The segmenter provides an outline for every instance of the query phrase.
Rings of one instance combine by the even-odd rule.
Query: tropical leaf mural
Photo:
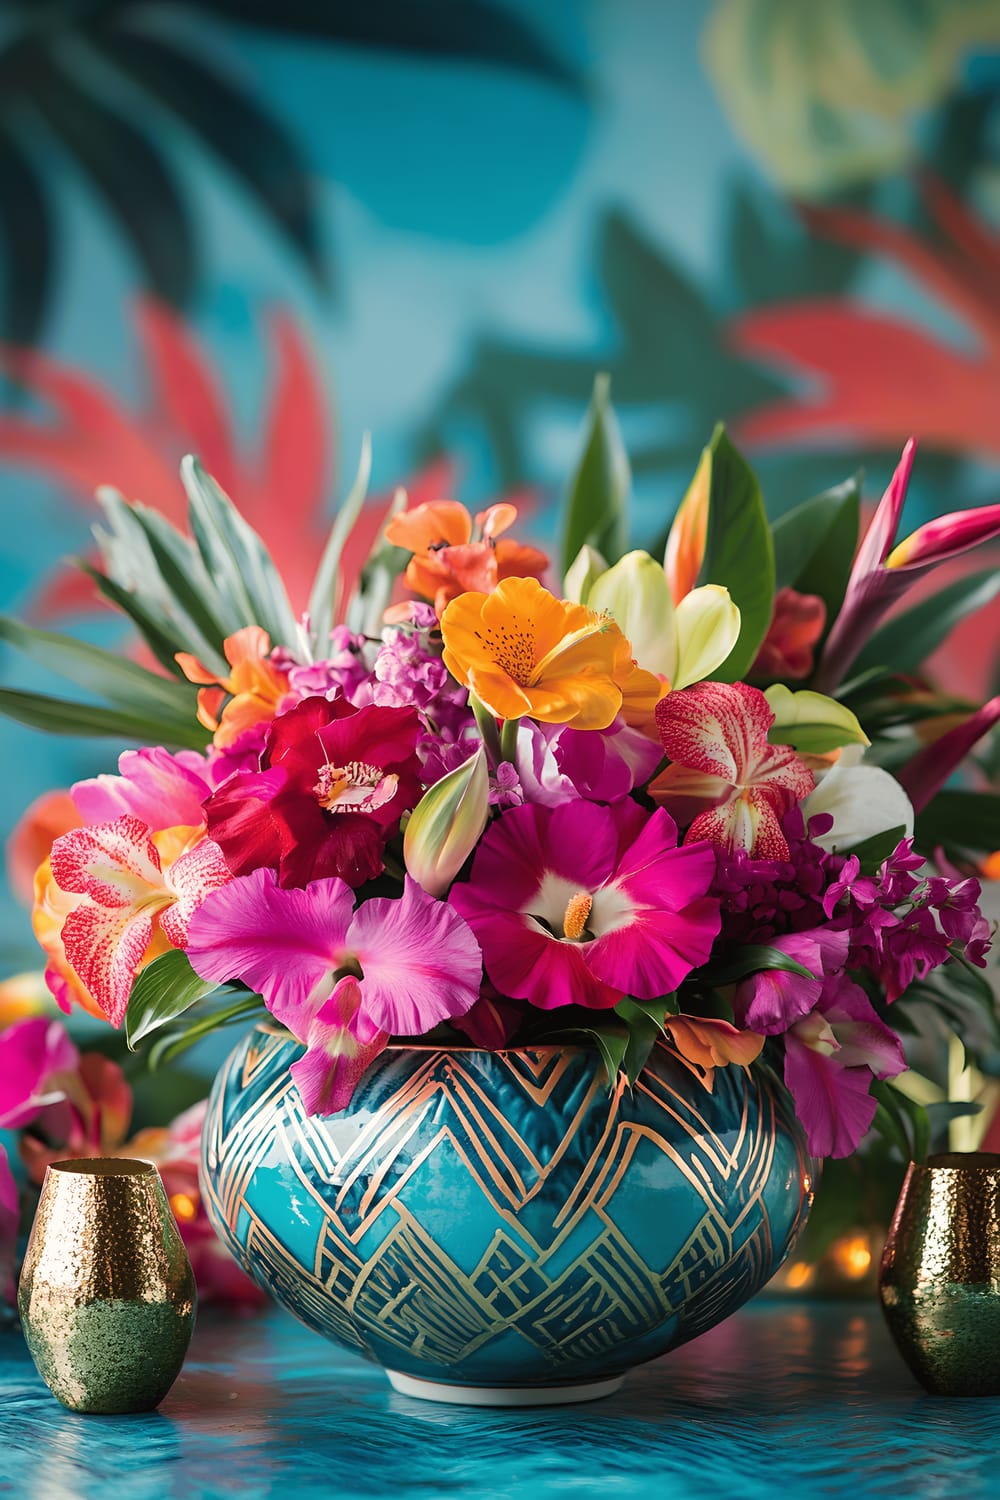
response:
[[[442,0],[416,5],[396,0],[238,0],[7,0],[0,30],[0,229],[5,275],[0,312],[0,333],[22,344],[38,340],[50,302],[60,255],[59,174],[52,172],[53,156],[69,160],[101,203],[132,252],[146,288],[175,307],[187,307],[198,284],[203,259],[181,156],[166,143],[163,119],[180,124],[197,147],[223,164],[320,287],[330,280],[330,258],[320,232],[317,189],[304,144],[234,73],[211,43],[211,33],[191,26],[199,20],[260,29],[279,37],[442,59],[520,70],[563,88],[576,87],[568,69],[529,24],[490,0]]]

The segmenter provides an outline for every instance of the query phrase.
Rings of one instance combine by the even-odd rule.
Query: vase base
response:
[[[387,1369],[386,1373],[395,1391],[404,1395],[433,1402],[488,1407],[522,1407],[579,1403],[592,1401],[615,1394],[621,1389],[626,1376],[620,1375],[608,1379],[561,1385],[515,1386],[474,1386],[434,1382]]]

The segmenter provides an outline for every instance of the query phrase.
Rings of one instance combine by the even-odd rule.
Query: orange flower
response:
[[[707,447],[703,452],[693,479],[677,511],[669,533],[664,565],[675,606],[697,586],[698,579],[706,550],[712,465],[712,451]]]
[[[83,821],[68,791],[58,790],[44,794],[31,804],[16,824],[7,844],[7,868],[11,889],[25,905],[31,905],[33,899],[34,877],[40,863],[48,854],[55,839],[62,834],[82,825]]]
[[[623,681],[636,701],[661,691],[659,680],[634,666],[627,640],[609,619],[579,605],[558,600],[534,579],[515,577],[501,581],[493,593],[467,592],[450,602],[441,618],[445,666],[497,716],[508,721],[528,716],[542,722],[572,725],[580,729],[606,729],[623,708]]]
[[[271,643],[267,632],[256,626],[247,626],[224,641],[224,655],[232,670],[228,677],[218,678],[195,657],[188,653],[177,653],[175,658],[188,680],[204,686],[198,696],[198,722],[213,732],[215,745],[222,748],[232,745],[243,732],[257,723],[273,719],[288,689],[288,677],[269,661]],[[231,700],[222,708],[227,694]]]
[[[494,505],[474,518],[482,539],[473,541],[473,522],[466,508],[457,501],[444,500],[426,503],[392,517],[385,530],[386,541],[415,553],[406,568],[405,581],[413,592],[433,602],[440,617],[451,600],[466,591],[492,592],[500,580],[514,576],[539,577],[549,564],[546,555],[537,549],[500,536],[516,521],[517,508],[508,503]]]
[[[764,1045],[764,1037],[748,1031],[742,1031],[731,1024],[719,1019],[698,1018],[682,1015],[667,1017],[664,1026],[669,1041],[676,1051],[688,1062],[706,1073],[709,1086],[713,1069],[734,1062],[746,1068],[758,1057]]]

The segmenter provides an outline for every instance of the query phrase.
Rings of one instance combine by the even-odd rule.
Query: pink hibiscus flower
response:
[[[393,1035],[418,1036],[470,1009],[479,996],[483,965],[479,947],[468,925],[448,906],[432,898],[408,877],[401,899],[371,898],[354,910],[351,889],[339,878],[322,878],[302,888],[283,889],[270,869],[259,869],[209,896],[192,920],[187,950],[192,965],[203,978],[221,983],[238,977],[262,996],[269,1010],[308,1050],[291,1068],[309,1113],[333,1112],[346,1106],[361,1075]]]
[[[62,921],[61,937],[66,960],[108,1020],[118,1027],[124,1019],[133,980],[155,937],[164,949],[185,946],[189,916],[206,894],[231,879],[220,850],[196,828],[167,829],[154,834],[146,823],[128,814],[107,823],[71,831],[54,842],[50,857],[53,880],[60,891],[80,898]]]
[[[785,1082],[794,1099],[797,1114],[805,1129],[809,1150],[817,1158],[850,1156],[872,1123],[877,1103],[870,1093],[871,1077],[886,1078],[902,1073],[907,1065],[899,1037],[879,1019],[862,989],[841,973],[826,980],[814,1010],[796,1022],[785,1035]]]
[[[814,777],[792,748],[768,743],[768,732],[775,718],[762,691],[747,685],[704,682],[669,694],[656,705],[656,720],[661,742],[672,763],[651,783],[650,792],[656,802],[666,806],[682,824],[691,822],[685,841],[707,840],[731,852],[741,848],[759,858],[788,860],[788,843],[781,826],[781,817],[814,788]]]
[[[239,876],[264,867],[276,870],[282,887],[302,887],[316,879],[338,877],[354,888],[382,873],[384,843],[397,832],[402,814],[415,806],[421,794],[416,744],[422,730],[416,709],[372,706],[357,708],[345,700],[310,697],[275,720],[268,735],[260,772],[242,772],[229,779],[204,805],[210,836],[221,848],[232,873]]]
[[[693,968],[707,960],[720,926],[719,903],[708,894],[715,874],[715,856],[707,843],[677,848],[675,822],[661,809],[651,815],[629,800],[611,807],[580,801],[551,808],[529,804],[506,811],[485,835],[475,855],[469,883],[453,887],[448,900],[464,916],[481,944],[487,975],[501,993],[546,1009],[572,1004],[610,1009],[626,994],[649,1000],[670,993]]]

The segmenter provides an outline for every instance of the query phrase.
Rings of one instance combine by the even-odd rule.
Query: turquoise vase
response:
[[[768,1070],[730,1066],[705,1079],[665,1047],[658,1045],[633,1091],[621,1082],[609,1093],[598,1055],[585,1048],[549,1046],[499,1052],[426,1046],[392,1046],[371,1065],[346,1112],[309,1118],[287,1069],[301,1051],[289,1035],[263,1025],[240,1042],[218,1076],[210,1100],[202,1144],[202,1192],[214,1227],[255,1281],[315,1331],[381,1362],[397,1390],[434,1399],[493,1405],[593,1399],[618,1388],[626,1371],[710,1329],[762,1288],[787,1255],[811,1205],[813,1167],[786,1092]]]

